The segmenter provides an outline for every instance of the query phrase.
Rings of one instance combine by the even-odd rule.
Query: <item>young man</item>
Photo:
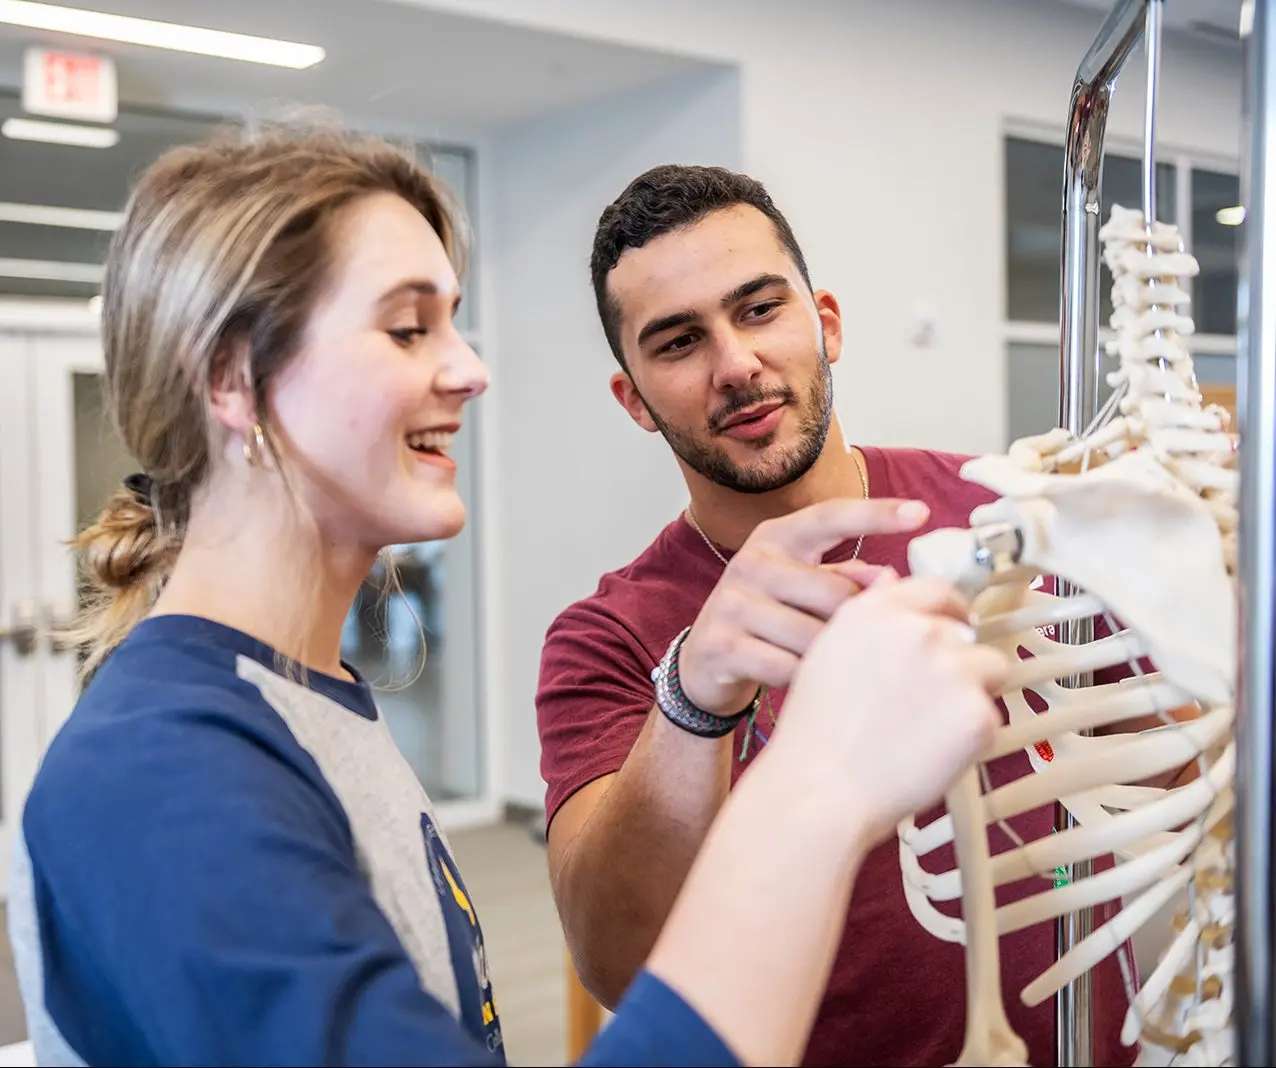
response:
[[[546,636],[537,701],[547,795],[549,857],[556,900],[582,981],[603,1004],[614,1005],[653,944],[707,830],[732,784],[767,743],[795,663],[839,602],[856,591],[856,569],[870,564],[907,572],[906,543],[923,529],[967,525],[970,512],[989,495],[958,477],[963,457],[926,451],[847,447],[833,413],[830,365],[842,355],[841,311],[833,294],[812,288],[802,253],[788,224],[757,181],[717,168],[664,166],[642,175],[601,215],[591,271],[602,323],[620,368],[612,378],[612,393],[638,426],[665,437],[684,475],[691,503],[631,565],[602,577],[596,593],[562,612]],[[804,1063],[812,1065],[935,1065],[953,1062],[961,1048],[965,1014],[964,949],[925,933],[904,902],[897,848],[887,843],[865,861]],[[1055,959],[1054,925],[1049,922],[1002,940],[1003,977],[1011,1023],[1028,1044],[1031,1064],[1055,1064],[1054,1002],[1027,1010],[1016,994]],[[1117,1039],[1127,1001],[1115,956],[1094,972],[1094,1064],[1128,1065],[1134,1057]],[[804,904],[801,885],[753,920],[758,927],[781,925]],[[1050,833],[1054,811],[1048,807],[1011,822],[1024,840]],[[826,503],[851,497],[864,505],[850,525],[831,523]],[[1018,753],[992,769],[995,784],[1028,772],[1027,756]],[[1006,888],[1003,901],[1040,888],[1039,881]],[[994,853],[1011,844],[993,830]]]

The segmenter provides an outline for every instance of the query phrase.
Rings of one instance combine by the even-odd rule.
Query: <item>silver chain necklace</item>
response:
[[[692,527],[700,536],[713,555],[719,559],[725,567],[728,563],[727,559],[718,549],[707,536],[696,519],[689,504],[686,510],[687,517]],[[851,455],[859,476],[863,492],[864,499],[869,499],[869,485],[865,466],[861,463],[856,455],[852,451]],[[860,534],[857,539],[854,549],[849,559],[854,560],[858,558],[864,539],[864,535]]]

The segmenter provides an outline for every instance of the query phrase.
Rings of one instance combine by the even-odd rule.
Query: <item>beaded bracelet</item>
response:
[[[728,717],[721,717],[698,708],[687,698],[680,685],[678,663],[679,652],[690,630],[688,626],[673,639],[660,663],[650,672],[656,691],[656,702],[665,716],[679,727],[698,736],[710,738],[722,737],[732,732],[745,717],[756,715],[763,692],[761,686],[747,707],[740,712]]]

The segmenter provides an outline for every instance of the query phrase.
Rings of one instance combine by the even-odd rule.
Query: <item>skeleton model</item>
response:
[[[1113,278],[1113,396],[1092,427],[1077,437],[1060,430],[1015,442],[1006,454],[969,461],[962,474],[1000,497],[972,513],[970,530],[940,530],[913,540],[910,568],[954,580],[970,600],[978,639],[1021,657],[1003,694],[1009,721],[947,797],[947,814],[922,827],[905,820],[899,831],[904,889],[915,917],[936,937],[966,944],[968,1031],[958,1065],[1026,1065],[1026,1047],[1008,1023],[999,980],[999,936],[1110,901],[1124,906],[1021,991],[1004,992],[1036,1006],[1125,945],[1160,910],[1180,899],[1174,939],[1137,991],[1127,971],[1130,1002],[1121,1040],[1177,1064],[1231,1064],[1233,725],[1237,638],[1235,578],[1238,470],[1225,410],[1202,406],[1187,345],[1193,330],[1183,280],[1198,270],[1172,225],[1146,226],[1142,212],[1115,207],[1099,234]],[[1024,844],[1004,820],[1057,801],[1072,814],[1076,826]],[[1026,749],[1034,772],[985,793],[987,762]],[[1116,863],[1067,885],[1054,886],[1055,869],[1110,856]],[[1041,891],[998,908],[994,888],[1040,876]],[[957,869],[930,875],[919,859],[948,843],[955,845]],[[1048,638],[1055,625],[1079,625],[1103,635],[1078,645]],[[1197,775],[1172,790],[1138,784],[1195,763]],[[1137,733],[1090,734],[1153,713],[1166,725]],[[993,857],[986,831],[996,822],[1017,845]],[[1094,671],[1125,667],[1121,682],[1086,685]],[[961,898],[962,920],[945,917],[932,903]],[[1030,691],[1047,710],[1034,713],[1025,695]]]

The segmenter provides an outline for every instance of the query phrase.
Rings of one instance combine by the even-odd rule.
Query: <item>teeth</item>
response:
[[[427,431],[425,432],[413,432],[407,436],[407,442],[410,448],[446,453],[456,435],[452,432],[436,431]]]

